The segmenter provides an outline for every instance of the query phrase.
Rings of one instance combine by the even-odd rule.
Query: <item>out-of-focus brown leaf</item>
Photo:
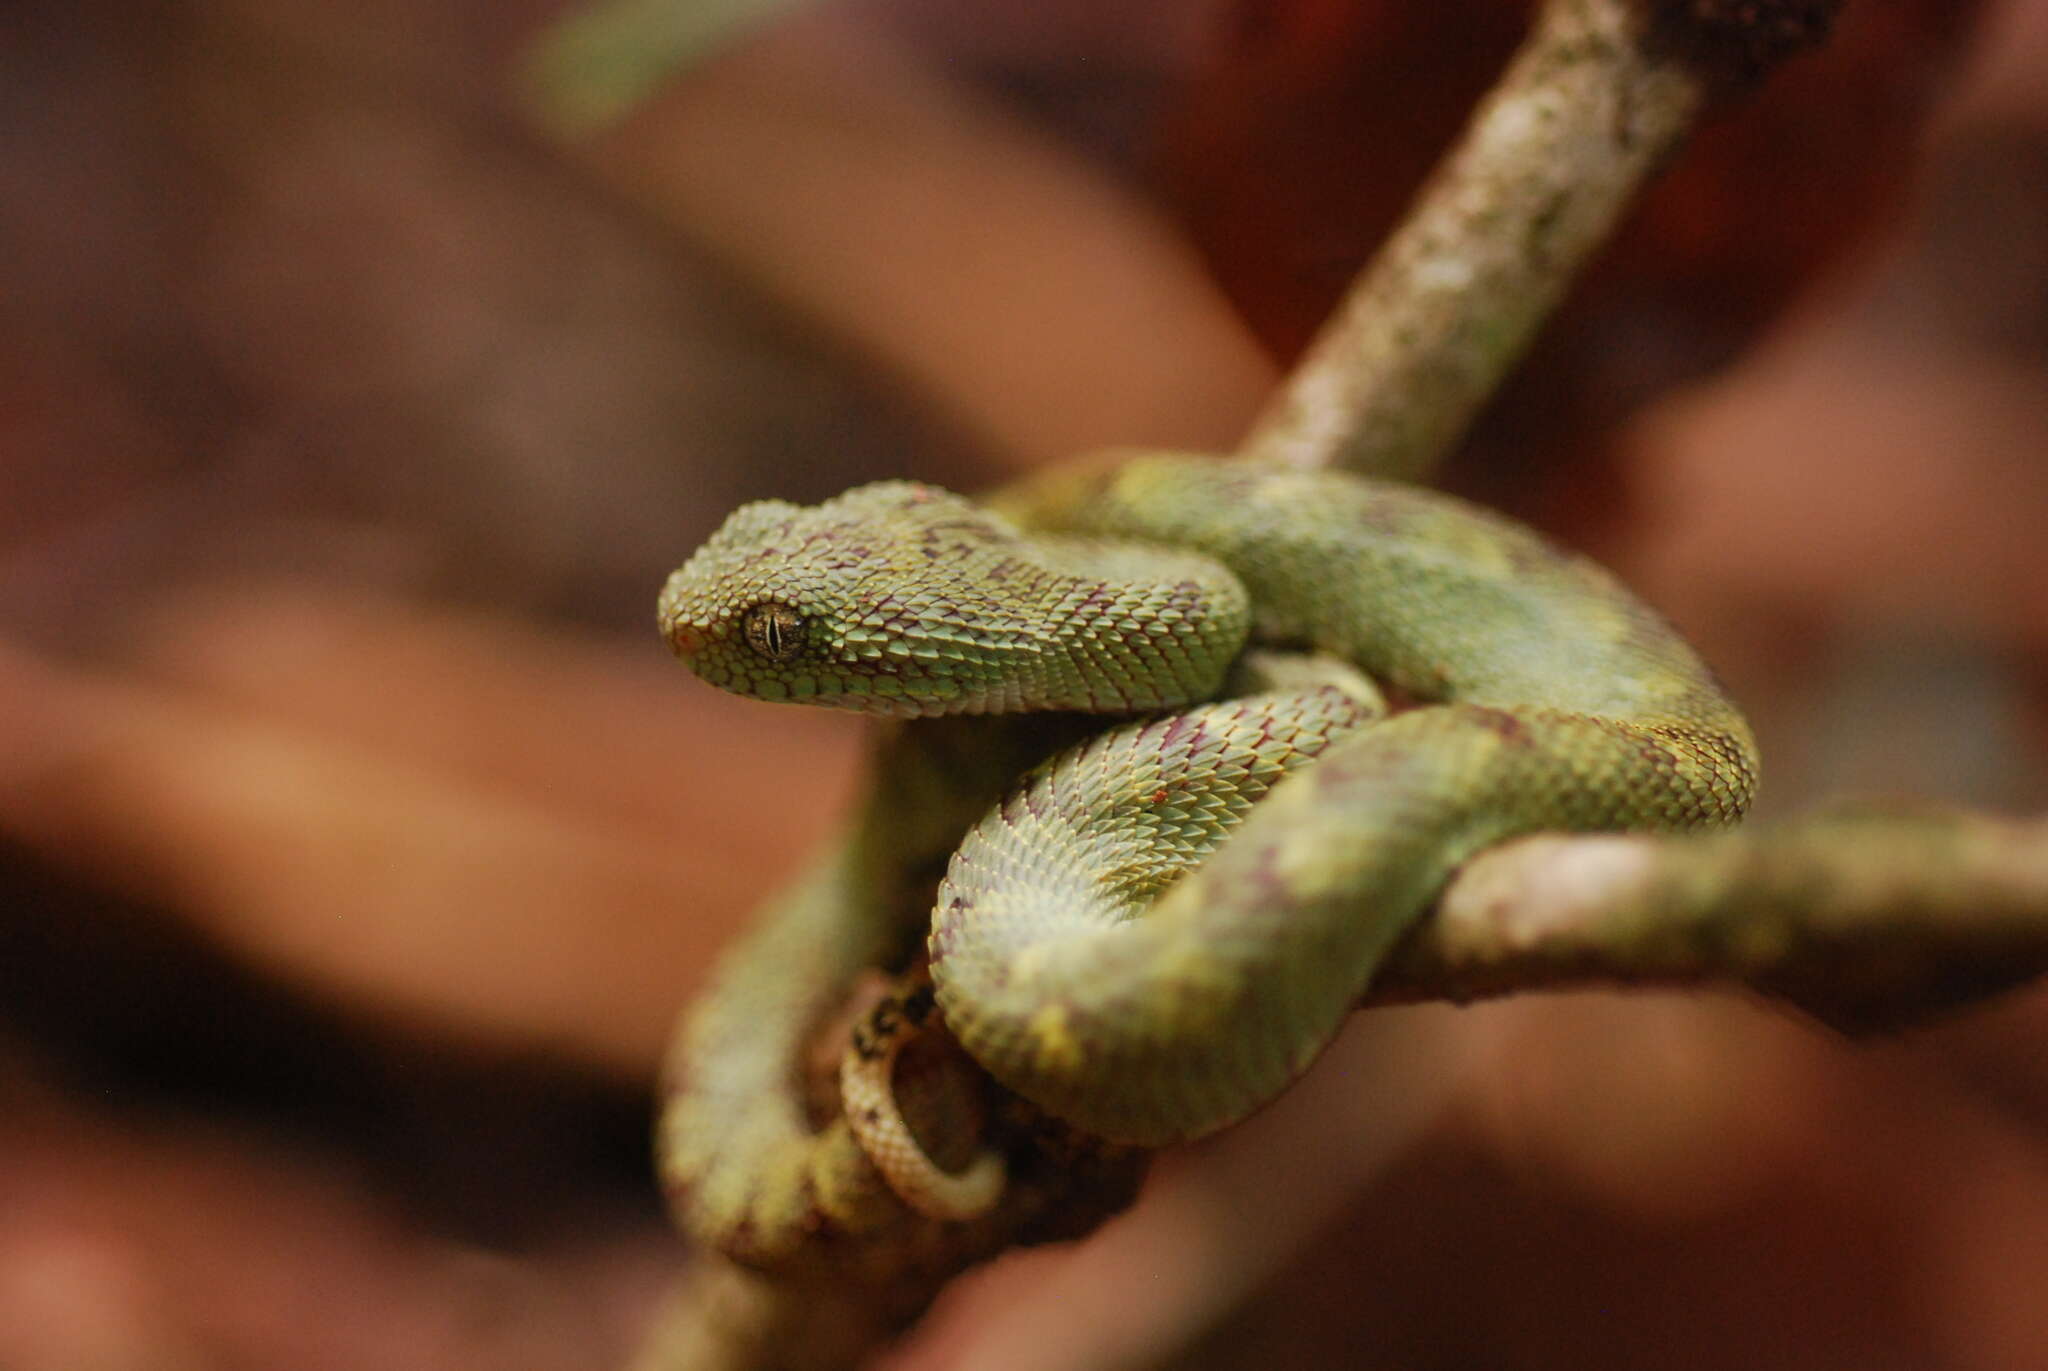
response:
[[[0,708],[12,725],[0,743],[0,825],[94,884],[167,907],[284,978],[416,1020],[456,1024],[504,1043],[567,1049],[643,1078],[651,1071],[670,1018],[717,944],[784,875],[783,863],[821,833],[854,765],[849,720],[793,713],[774,731],[744,726],[759,707],[697,691],[653,649],[633,655],[512,626],[301,588],[189,600],[133,628],[147,648],[148,671],[116,678],[54,665],[17,651],[0,655]]]

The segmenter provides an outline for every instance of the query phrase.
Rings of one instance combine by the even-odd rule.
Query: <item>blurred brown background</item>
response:
[[[10,1371],[296,1367],[596,1368],[617,1363],[683,1250],[664,1232],[644,1155],[649,1083],[668,1021],[720,941],[828,825],[855,768],[848,722],[716,697],[675,671],[647,626],[659,580],[735,502],[766,493],[809,499],[885,473],[971,486],[1105,442],[1228,447],[1515,40],[1523,10],[1476,0],[829,1],[733,30],[622,127],[566,152],[530,129],[509,76],[554,9],[456,0],[20,0],[0,12],[0,1366]],[[904,1366],[2048,1368],[2048,998],[2033,993],[1899,1041],[1858,1048],[1735,998],[1589,995],[1368,1016],[1281,1106],[1164,1169],[1140,1209],[1082,1249],[1025,1255],[968,1282],[896,1359]],[[1450,480],[1608,558],[1693,633],[1758,719],[1773,814],[1839,789],[1906,791],[2025,811],[2048,797],[2048,2],[1850,3],[1833,42],[1702,134],[1458,458]]]

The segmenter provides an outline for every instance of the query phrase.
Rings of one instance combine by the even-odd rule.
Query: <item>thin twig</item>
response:
[[[1607,240],[1632,199],[1677,148],[1720,86],[1748,76],[1824,30],[1834,4],[1803,0],[1760,0],[1745,7],[1702,0],[1550,0],[1502,79],[1478,108],[1459,141],[1251,430],[1240,452],[1306,467],[1331,466],[1400,479],[1423,479],[1456,444],[1588,261]]]
[[[1847,1033],[1898,1028],[2048,973],[2048,820],[2016,820],[1970,813],[1837,811],[1761,829],[1695,837],[1545,835],[1503,845],[1471,861],[1369,990],[1366,1003],[1455,1000],[1588,986],[1739,985],[1782,1000]]]

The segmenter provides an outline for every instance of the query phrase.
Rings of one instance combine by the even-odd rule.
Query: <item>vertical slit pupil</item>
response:
[[[784,661],[794,657],[800,649],[802,620],[800,616],[783,604],[760,604],[748,611],[741,625],[746,639],[755,650],[771,660]]]

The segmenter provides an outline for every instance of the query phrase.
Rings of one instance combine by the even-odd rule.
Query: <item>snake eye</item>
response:
[[[747,642],[754,650],[771,661],[784,662],[793,659],[802,648],[804,623],[802,616],[786,605],[774,602],[764,602],[747,610],[741,622],[742,631]]]

